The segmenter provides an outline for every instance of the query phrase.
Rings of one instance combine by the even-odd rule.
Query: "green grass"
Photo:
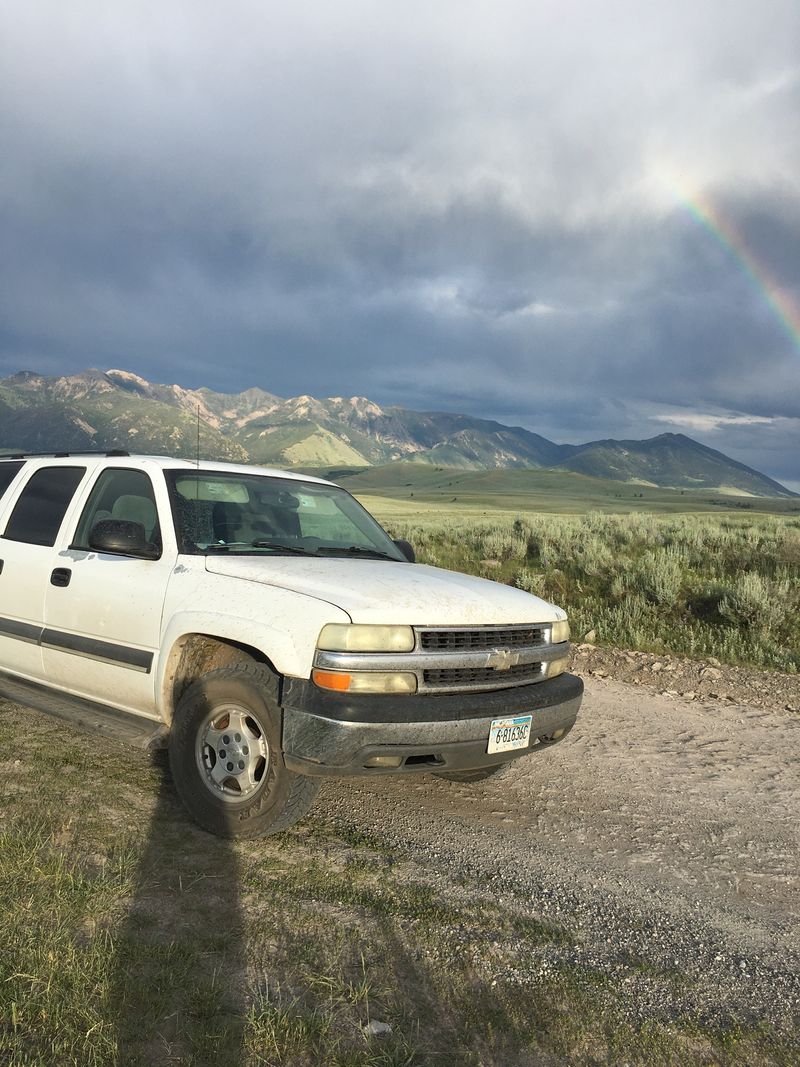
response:
[[[514,515],[533,516],[541,513],[584,514],[590,511],[613,513],[641,512],[742,514],[767,513],[800,515],[800,499],[733,496],[706,490],[666,489],[554,470],[518,469],[467,471],[410,463],[396,463],[383,467],[345,469],[315,468],[313,473],[333,479],[363,500],[370,510],[412,521],[420,514],[443,512],[454,519],[473,519],[484,513],[510,512]]]
[[[491,887],[433,877],[424,859],[398,851],[345,822],[315,818],[276,839],[234,845],[210,837],[185,820],[161,761],[85,736],[31,712],[1,704],[0,763],[3,772],[0,834],[0,1062],[17,1067],[179,1064],[361,1067],[519,1065],[537,1062],[572,1064],[790,1064],[788,1036],[735,1021],[712,1032],[691,1017],[656,1025],[626,1022],[631,984],[641,974],[670,988],[673,977],[623,957],[610,969],[563,963],[578,943],[566,917],[560,925],[544,920],[529,903],[508,898],[500,910]],[[374,1038],[364,1029],[372,1020],[388,1023],[392,1032]],[[534,976],[542,959],[551,962],[538,978],[514,978],[518,969]]]

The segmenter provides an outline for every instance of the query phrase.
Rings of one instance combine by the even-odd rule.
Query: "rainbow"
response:
[[[735,261],[746,278],[753,286],[790,339],[796,349],[800,354],[800,306],[779,283],[768,266],[748,248],[743,237],[731,223],[723,216],[707,198],[701,195],[690,196],[673,185],[673,189],[682,205],[695,221],[699,223]]]

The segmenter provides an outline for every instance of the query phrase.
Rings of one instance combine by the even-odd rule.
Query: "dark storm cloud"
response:
[[[73,372],[89,365],[122,365],[150,378],[233,391],[255,384],[282,395],[362,393],[382,402],[495,416],[562,440],[648,434],[682,426],[657,420],[672,413],[753,415],[771,422],[696,424],[715,446],[765,458],[769,472],[798,478],[793,433],[800,411],[800,349],[735,256],[681,204],[686,195],[712,199],[800,315],[800,64],[800,12],[794,2],[751,3],[517,2],[387,6],[361,2],[283,6],[238,0],[224,6],[196,1],[125,8],[101,3],[0,6],[0,371]]]

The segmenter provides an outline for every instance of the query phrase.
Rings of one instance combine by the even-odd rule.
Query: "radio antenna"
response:
[[[196,410],[196,465],[199,470],[200,463],[200,407],[198,403]]]

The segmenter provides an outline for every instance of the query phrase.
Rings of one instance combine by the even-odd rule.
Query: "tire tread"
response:
[[[273,817],[269,818],[270,810],[275,804],[274,792],[266,788],[255,796],[243,819],[236,823],[232,819],[235,809],[225,806],[224,801],[217,801],[198,776],[194,782],[190,763],[188,773],[185,767],[188,752],[194,759],[195,729],[194,719],[201,704],[208,701],[207,688],[228,681],[243,684],[256,692],[267,711],[275,720],[271,724],[280,734],[279,679],[271,670],[253,661],[224,666],[200,676],[186,689],[176,708],[169,740],[170,762],[176,789],[193,818],[203,827],[218,836],[242,838],[256,838],[278,833],[288,828],[304,816],[316,797],[320,784],[316,779],[299,775],[284,766],[280,745],[270,741],[270,763],[267,773],[278,774],[285,794]],[[277,761],[280,768],[277,773],[273,765]]]

